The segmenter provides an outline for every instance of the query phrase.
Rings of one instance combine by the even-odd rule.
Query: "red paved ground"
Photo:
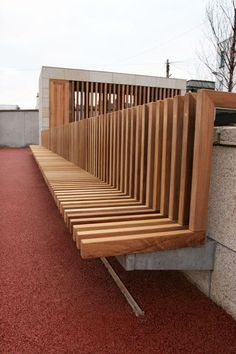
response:
[[[179,272],[138,272],[126,273],[117,267],[120,275],[146,313],[145,317],[136,319],[99,259],[87,261],[81,259],[43,180],[29,150],[25,149],[1,149],[0,154],[1,221],[0,251],[0,354],[8,354],[89,353],[93,354],[136,353],[218,353],[236,353],[236,322],[221,309],[196,289]]]

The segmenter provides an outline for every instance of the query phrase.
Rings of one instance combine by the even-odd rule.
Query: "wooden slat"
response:
[[[71,114],[69,118],[69,122],[74,122],[75,120],[75,93],[74,95],[75,91],[75,82],[73,81],[72,80],[70,88],[71,102]],[[66,124],[65,122],[64,124]]]
[[[98,84],[96,81],[95,86],[95,116],[99,115],[98,114]]]
[[[190,229],[196,231],[201,230],[205,230],[207,221],[208,197],[210,181],[213,134],[215,111],[216,107],[236,109],[236,94],[234,93],[211,92],[210,90],[202,90],[197,93],[196,117],[195,128],[194,144],[193,167],[192,184],[189,225]]]
[[[147,151],[147,168],[146,189],[146,204],[148,207],[152,207],[153,203],[153,195],[154,173],[154,169],[155,159],[154,161],[155,153],[155,135],[156,119],[155,114],[156,108],[155,104],[149,104],[147,107],[148,120],[148,124]]]
[[[81,117],[82,119],[85,118],[85,114],[84,103],[85,102],[84,99],[84,82],[81,82]]]
[[[170,177],[170,168],[171,158],[172,136],[172,131],[173,109],[173,99],[166,99],[164,103],[164,109],[163,132],[163,145],[162,164],[161,187],[161,193],[160,210],[163,215],[168,215],[169,207],[169,199]]]
[[[74,120],[79,121],[79,83],[77,80],[76,85],[76,119]]]
[[[105,115],[107,112],[107,83],[104,83],[104,87],[103,100],[103,108],[104,106],[103,111]]]
[[[134,93],[134,106],[137,106],[138,102],[138,88],[139,87],[135,86]]]
[[[135,246],[136,253],[147,252],[160,251],[164,249],[168,249],[170,245],[174,248],[182,248],[188,246],[186,245],[192,246],[201,244],[204,240],[204,234],[200,232],[196,234],[188,230],[179,230],[175,231],[169,231],[151,234],[135,235],[111,237],[107,238],[91,239],[86,240],[86,239],[81,240],[81,254],[82,258],[90,258],[106,256],[127,254],[131,253]]]
[[[103,104],[102,100],[103,92],[103,83],[99,83],[99,113],[100,115],[103,114],[103,109],[102,111]]]
[[[189,216],[190,204],[191,192],[192,170],[192,158],[193,154],[194,138],[196,103],[196,99],[194,95],[190,93],[186,95],[184,104],[183,127],[182,152],[181,165],[180,186],[179,205],[178,218],[178,222],[182,225],[187,225],[189,222]]]
[[[183,122],[184,104],[184,97],[180,96],[173,99],[173,117],[172,134],[171,161],[170,182],[169,205],[169,209],[168,216],[173,220],[177,220],[178,218],[179,197],[180,185],[181,165],[182,149],[181,151],[182,143]]]
[[[86,82],[85,87],[85,118],[88,118],[89,116],[89,82]]]
[[[111,112],[111,88],[112,84],[108,84],[108,112]]]
[[[122,109],[121,106],[121,86],[119,83],[117,86],[116,84],[117,92],[117,110],[121,110]]]
[[[93,84],[91,81],[90,86],[90,117],[94,116],[93,115],[93,108],[94,104],[93,100],[94,102],[93,88]]]
[[[161,196],[161,184],[162,168],[162,164],[163,134],[163,123],[164,109],[164,105],[163,101],[160,101],[156,103],[156,110],[151,113],[155,115],[155,118],[156,122],[155,133],[154,161],[153,174],[153,187],[152,208],[155,210],[160,210]],[[151,189],[150,192],[151,194]]]

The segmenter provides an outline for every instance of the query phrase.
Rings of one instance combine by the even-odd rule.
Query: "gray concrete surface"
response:
[[[0,111],[0,147],[22,147],[27,146],[31,144],[39,144],[39,116],[37,110],[21,110],[19,111]]]
[[[207,235],[216,241],[216,253],[214,271],[189,271],[184,273],[199,289],[221,306],[236,319],[236,127],[221,127],[216,129],[218,134],[217,145],[213,147],[212,169],[209,201]]]

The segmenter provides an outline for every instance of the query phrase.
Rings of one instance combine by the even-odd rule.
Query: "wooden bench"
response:
[[[231,108],[236,106],[235,94],[225,94],[204,90],[195,95],[190,93],[185,95],[91,118],[57,128],[53,128],[42,132],[42,146],[31,146],[32,151],[46,182],[83,258],[101,257],[143,252],[150,252],[199,245],[204,242],[205,234],[213,136],[214,110],[218,103]]]

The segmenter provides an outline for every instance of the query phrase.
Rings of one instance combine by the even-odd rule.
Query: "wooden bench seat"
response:
[[[204,242],[207,213],[207,200],[210,176],[211,151],[213,135],[214,104],[223,102],[218,94],[204,90],[196,95],[190,94],[148,104],[88,119],[42,132],[42,146],[30,146],[44,178],[82,256],[88,258],[118,255],[141,252],[150,252],[199,245]],[[226,95],[227,104],[233,107],[235,103],[235,95],[233,100]]]
[[[123,254],[124,248],[129,253],[133,251],[133,246],[135,242],[137,252],[141,251],[140,246],[141,239],[147,245],[141,249],[155,250],[160,247],[160,241],[158,244],[157,239],[161,239],[166,241],[166,231],[172,236],[177,235],[179,239],[183,236],[186,240],[186,231],[184,227],[159,213],[142,204],[124,193],[112,188],[105,188],[105,191],[99,187],[99,193],[94,195],[94,188],[91,190],[86,182],[86,193],[81,187],[83,184],[76,182],[76,189],[68,190],[67,186],[71,186],[71,179],[74,178],[73,174],[64,174],[65,169],[74,172],[78,179],[80,173],[85,177],[84,171],[65,160],[58,157],[58,161],[55,160],[56,155],[41,147],[31,146],[32,151],[47,183],[54,197],[56,203],[65,220],[67,221],[78,249],[81,249],[81,255],[86,258],[93,257],[94,244],[98,242],[99,246],[96,250],[96,256],[110,255],[111,249],[113,249],[112,254]],[[58,182],[62,177],[63,183],[63,192],[58,191],[58,183],[55,184],[55,175]],[[122,253],[117,245],[122,238]],[[101,241],[104,246],[105,252],[101,252]],[[95,181],[96,177],[90,176],[89,179]],[[133,240],[132,246],[130,246],[129,240]],[[98,181],[99,186],[105,182]],[[122,199],[126,202],[120,203],[120,199]],[[180,230],[184,233],[175,233]],[[53,160],[50,155],[55,155]],[[188,239],[192,246],[191,238]],[[47,161],[53,161],[52,165]]]

